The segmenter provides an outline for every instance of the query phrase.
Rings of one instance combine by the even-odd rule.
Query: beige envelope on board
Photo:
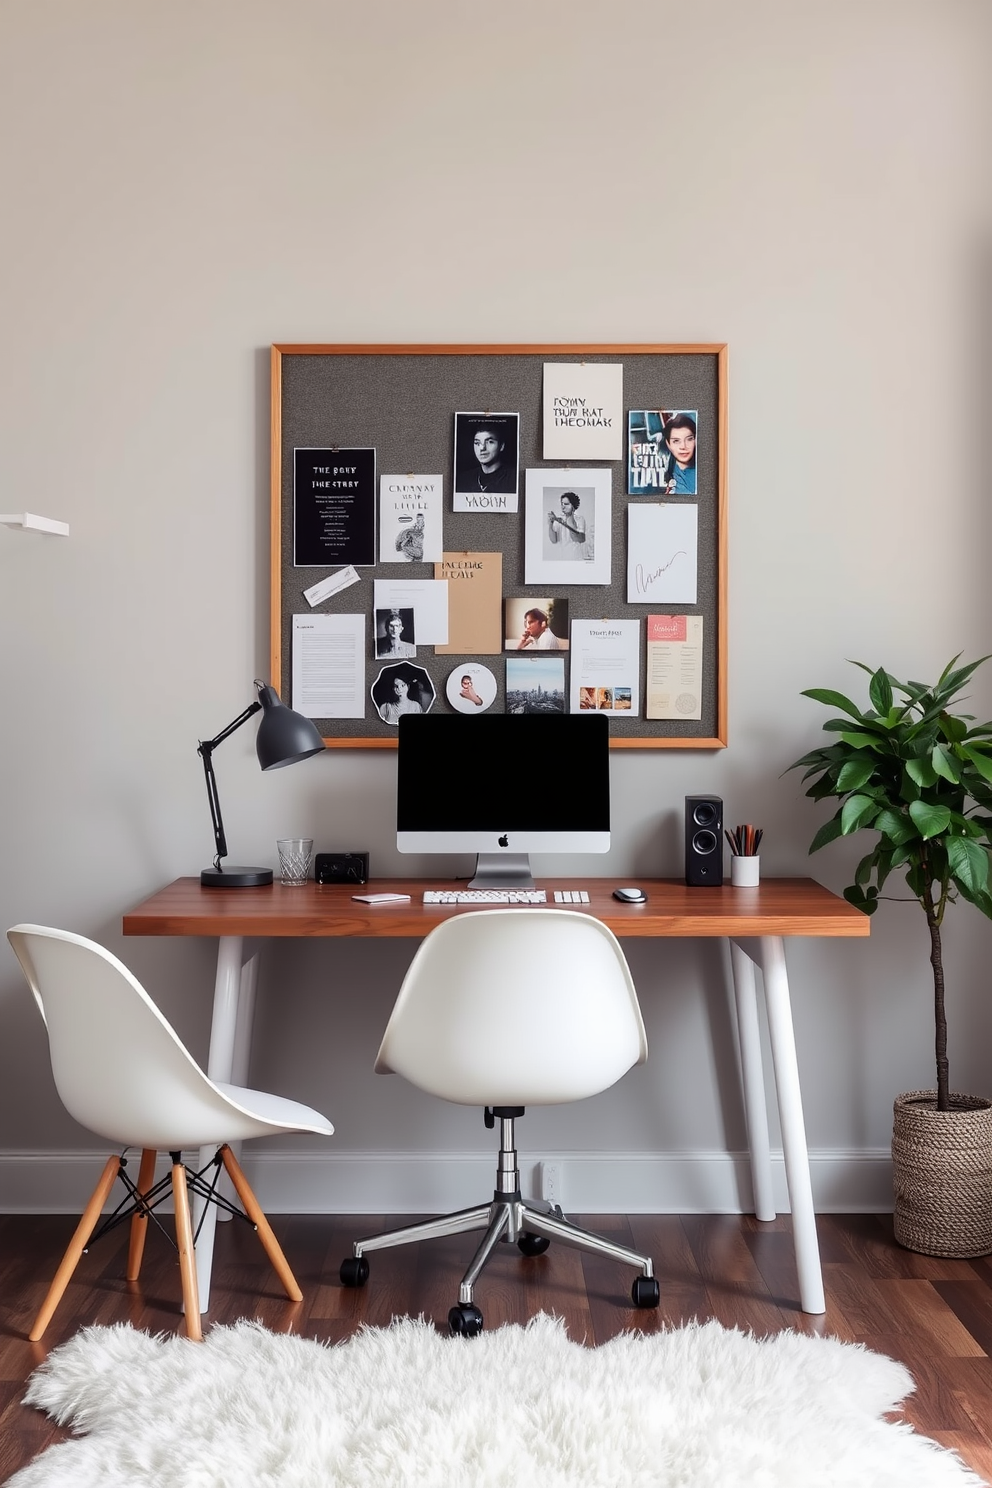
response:
[[[502,552],[445,552],[441,562],[435,564],[435,578],[448,581],[448,609],[449,639],[447,644],[435,646],[435,654],[476,655],[493,655],[502,653]]]

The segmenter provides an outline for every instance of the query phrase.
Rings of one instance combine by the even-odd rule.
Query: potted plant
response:
[[[960,667],[955,656],[933,685],[898,680],[885,670],[854,663],[870,675],[866,712],[840,692],[815,687],[802,693],[845,715],[828,719],[823,726],[835,741],[808,753],[788,768],[805,767],[804,781],[813,778],[806,795],[815,800],[837,799],[837,811],[812,839],[811,854],[840,837],[867,829],[877,834],[874,847],[860,860],[844,897],[869,915],[875,912],[890,874],[900,872],[927,922],[934,992],[936,1089],[904,1093],[895,1100],[893,1140],[896,1239],[907,1248],[939,1256],[974,1256],[992,1252],[992,1101],[950,1092],[941,933],[946,908],[961,897],[992,919],[992,894],[989,887],[989,852],[992,847],[992,722],[975,725],[972,715],[951,711],[969,678],[987,657]]]

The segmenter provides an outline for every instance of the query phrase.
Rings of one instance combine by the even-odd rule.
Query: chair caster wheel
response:
[[[657,1278],[653,1277],[639,1276],[634,1280],[631,1291],[632,1301],[637,1308],[658,1308],[660,1301],[660,1287]]]
[[[529,1257],[540,1255],[548,1250],[551,1242],[547,1237],[529,1232],[524,1232],[518,1237],[517,1245],[522,1254]]]
[[[345,1259],[341,1264],[339,1274],[340,1280],[342,1285],[349,1288],[357,1288],[365,1285],[369,1276],[369,1263],[365,1257],[356,1257],[352,1256]]]
[[[480,1310],[472,1304],[459,1303],[449,1310],[448,1319],[449,1326],[453,1334],[466,1337],[474,1337],[483,1330],[483,1316]]]

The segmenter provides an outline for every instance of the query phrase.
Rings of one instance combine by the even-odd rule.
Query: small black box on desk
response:
[[[352,852],[348,853],[318,853],[315,858],[315,882],[327,884],[333,883],[364,884],[368,881],[369,869],[369,852]]]

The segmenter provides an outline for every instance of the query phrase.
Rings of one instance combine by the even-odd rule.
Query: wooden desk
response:
[[[824,1300],[783,939],[796,936],[867,937],[871,922],[860,912],[810,879],[765,880],[757,889],[691,888],[676,880],[638,881],[648,895],[645,905],[623,905],[611,898],[615,880],[554,879],[539,884],[547,889],[586,889],[591,903],[561,907],[595,915],[619,937],[723,937],[730,941],[741,1054],[742,1079],[756,1215],[760,1220],[774,1219],[767,1113],[758,1020],[755,967],[762,973],[803,1311],[822,1314]],[[423,905],[425,888],[465,886],[431,880],[376,880],[367,890],[409,893],[410,902],[373,906],[354,901],[354,886],[308,884],[225,890],[203,889],[195,877],[177,880],[124,915],[123,934],[218,937],[218,957],[207,1073],[212,1080],[246,1085],[258,957],[246,941],[274,937],[422,937],[443,920],[477,906]],[[210,1208],[204,1219],[196,1254],[202,1308],[208,1307],[216,1210]],[[203,1150],[201,1167],[213,1153]]]

